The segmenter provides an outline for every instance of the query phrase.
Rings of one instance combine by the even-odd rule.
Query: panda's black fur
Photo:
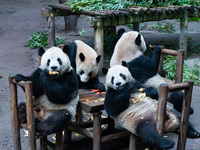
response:
[[[35,124],[36,132],[40,132],[42,134],[49,134],[61,130],[66,123],[70,122],[75,113],[74,114],[78,100],[78,80],[75,72],[70,65],[69,59],[65,61],[69,64],[65,64],[61,58],[56,58],[60,66],[66,65],[64,69],[58,73],[61,73],[58,75],[50,75],[48,67],[51,60],[49,57],[45,69],[40,67],[35,70],[30,76],[24,76],[18,73],[15,77],[16,82],[24,81],[28,81],[28,80],[32,81],[34,101],[33,100],[34,106],[34,111],[40,115],[40,112],[50,114],[43,119],[39,118],[35,116]],[[19,106],[19,116],[21,124],[26,122],[26,104],[22,102]],[[45,98],[44,96],[48,97],[43,101],[49,101],[49,104],[52,104],[51,109],[49,109],[47,103],[47,108],[43,108],[37,101],[39,101]],[[38,48],[38,54],[43,57],[47,52],[42,48]],[[55,50],[57,53],[61,53],[61,55],[66,55],[66,59],[68,57],[65,52],[59,52]],[[51,66],[51,69],[56,69],[56,66]],[[74,109],[72,114],[71,108]],[[70,107],[70,110],[66,109]],[[41,64],[44,66],[46,64]],[[77,102],[72,102],[76,100]]]
[[[139,49],[134,49],[133,51],[140,53],[138,54],[140,55],[134,56],[134,52],[132,55],[133,59],[127,62],[129,71],[135,80],[139,81],[142,85],[150,88],[150,86],[153,93],[154,91],[154,94],[152,95],[147,95],[154,99],[158,99],[158,89],[160,82],[162,82],[169,84],[173,84],[168,80],[162,77],[157,73],[160,61],[161,49],[159,46],[153,46],[149,55],[149,57],[144,56],[140,51]],[[181,91],[176,91],[174,92],[170,92],[168,95],[168,101],[172,103],[174,106],[174,108],[180,112],[182,111],[183,97],[183,92]],[[139,33],[136,39],[135,38],[135,43],[132,44],[134,45],[138,45],[139,48],[142,43],[144,44],[145,42],[143,38],[142,39],[140,34]],[[154,84],[153,86],[150,82],[154,79],[152,78],[157,77],[156,80],[159,81],[159,82],[154,81],[153,80]],[[193,114],[193,108],[190,109],[190,114]],[[119,33],[122,35],[121,38],[126,38],[128,37],[123,37],[123,33]],[[118,47],[123,47],[123,42],[122,45],[119,45],[118,43]],[[126,50],[128,51],[132,51],[133,50],[128,49]],[[127,31],[126,36],[130,33],[128,32]],[[113,59],[120,59],[118,58],[110,58]],[[156,82],[157,84],[155,88],[155,86]],[[125,41],[128,42],[128,39]],[[127,60],[123,60],[121,61],[125,61]],[[130,34],[132,34],[131,31]],[[124,57],[122,56],[121,56],[122,58]],[[124,49],[123,52],[125,51]],[[147,83],[148,81],[148,85]]]
[[[134,90],[135,86],[135,80],[130,77],[131,76],[130,72],[126,68],[127,66],[116,65],[107,70],[106,68],[102,69],[103,72],[106,76],[106,81],[107,90],[104,105],[104,107],[109,116],[114,119],[117,125],[119,125],[138,136],[143,140],[148,142],[154,147],[162,149],[167,149],[172,148],[175,144],[175,142],[169,139],[163,138],[165,137],[160,136],[156,129],[156,113],[157,115],[156,109],[158,104],[157,101],[150,98],[145,99],[141,98],[140,102],[132,103],[130,101],[131,98],[135,98],[138,96],[138,92]],[[165,124],[165,132],[177,132],[180,125],[180,118],[181,114],[177,111],[167,105],[166,117]],[[188,128],[187,137],[192,138],[200,138],[200,133],[196,131],[189,121]],[[123,74],[123,78],[121,75],[119,74]]]
[[[76,72],[77,67],[77,63],[76,61],[78,48],[76,48],[83,45],[87,45],[86,44],[79,40],[77,40],[68,45],[65,45],[63,48],[64,51],[66,51],[70,59],[72,67],[73,67]],[[88,82],[81,82],[80,78],[77,73],[77,75],[79,80],[79,88],[82,89],[98,89],[102,92],[105,91],[105,87],[103,83],[101,83],[98,77],[98,72],[97,75],[94,77],[90,78]],[[84,62],[86,58],[87,60],[88,55],[84,55],[84,53],[80,53],[80,55],[78,56],[81,61]],[[100,55],[96,57],[96,63],[98,64],[101,58],[101,55]],[[86,49],[84,51],[88,51],[91,49]],[[87,46],[89,47],[88,44]],[[77,45],[78,44],[80,45]]]

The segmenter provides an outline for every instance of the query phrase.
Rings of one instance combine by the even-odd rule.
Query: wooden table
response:
[[[70,142],[71,140],[71,131],[77,132],[90,138],[93,139],[93,150],[100,150],[101,148],[101,143],[107,142],[115,139],[124,137],[129,135],[129,131],[125,131],[118,133],[111,134],[104,136],[102,136],[102,130],[101,125],[104,124],[108,124],[107,130],[114,128],[114,121],[110,118],[109,117],[105,118],[101,118],[102,111],[104,110],[104,104],[105,94],[97,94],[95,91],[94,93],[89,90],[80,89],[79,92],[79,102],[77,112],[76,122],[74,122],[68,126],[65,130],[65,138],[64,142]],[[83,118],[82,111],[86,113],[91,113],[93,116],[93,121],[87,122],[83,122],[82,119]],[[91,127],[93,127],[93,131],[89,130],[86,129]]]

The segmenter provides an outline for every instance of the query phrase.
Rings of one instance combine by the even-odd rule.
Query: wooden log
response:
[[[8,80],[9,80],[10,96],[10,101],[11,117],[12,130],[13,142],[13,146],[14,150],[21,150],[21,146],[20,133],[20,125],[18,117],[18,107],[17,92],[17,88],[16,84],[13,83],[14,77],[15,76],[10,76]]]
[[[167,98],[168,92],[168,85],[166,84],[161,84],[159,90],[159,97],[158,102],[157,115],[156,124],[156,128],[158,132],[161,136],[164,136],[165,125],[166,111]]]
[[[41,137],[40,138],[40,150],[47,150],[47,145],[44,144],[44,141],[47,140],[47,136],[43,136]]]
[[[178,52],[174,50],[168,49],[162,49],[162,53],[165,54],[170,55],[177,56],[177,54]]]
[[[62,130],[56,133],[56,150],[63,150],[63,141]]]
[[[184,50],[183,49],[179,49],[177,53],[176,69],[176,71],[175,83],[182,83],[183,71],[184,56]]]
[[[84,129],[80,127],[78,127],[74,125],[68,125],[68,128],[73,131],[81,134],[90,138],[94,138],[93,133],[91,131]]]
[[[97,11],[83,10],[78,10],[72,11],[72,8],[69,7],[65,5],[61,4],[50,4],[49,7],[51,7],[55,10],[61,10],[69,12],[73,15],[81,15],[96,16],[106,16],[106,13],[99,12]]]
[[[101,144],[100,146],[101,140],[101,112],[95,112],[97,113],[93,113],[94,122],[93,127],[93,150],[100,150],[101,148]]]
[[[191,103],[192,93],[193,85],[193,81],[191,80],[187,80],[189,81],[185,81],[189,84],[189,87],[185,89],[185,92],[183,104],[181,117],[180,134],[178,140],[178,145],[177,150],[183,150],[185,149],[186,141],[187,133],[189,118]]]
[[[104,36],[103,22],[102,20],[99,16],[97,19],[97,25],[94,29],[94,48],[98,55],[101,55],[101,61],[99,63],[99,75],[103,75],[102,70],[103,65],[104,67],[104,57],[103,46],[104,40],[103,42]]]
[[[130,136],[129,150],[137,150],[137,136],[131,133]]]
[[[35,124],[34,115],[33,108],[32,93],[32,83],[31,81],[27,81],[26,83],[25,81],[25,88],[26,102],[27,116],[28,132],[29,146],[29,150],[36,150],[36,146],[35,133]]]
[[[180,34],[179,47],[180,49],[184,49],[185,51],[184,59],[185,58],[186,60],[187,56],[187,41],[188,27],[188,11],[184,11],[184,12],[181,18],[180,19]]]
[[[47,18],[48,26],[48,47],[51,47],[56,45],[55,40],[55,18],[56,17],[52,16]]]
[[[169,92],[177,91],[182,90],[188,88],[189,88],[189,84],[187,83],[176,83],[178,84],[173,84],[169,86]]]
[[[115,133],[108,135],[102,137],[101,140],[102,143],[109,142],[113,140],[120,139],[126,137],[128,137],[130,134],[130,132],[126,131],[121,131],[123,132]]]

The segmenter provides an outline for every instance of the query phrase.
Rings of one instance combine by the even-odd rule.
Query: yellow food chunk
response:
[[[58,75],[60,73],[57,71],[49,71],[49,74],[52,75]]]
[[[141,94],[144,90],[144,88],[141,88],[138,90]]]

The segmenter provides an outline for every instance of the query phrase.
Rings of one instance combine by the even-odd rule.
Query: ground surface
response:
[[[0,78],[0,150],[13,150],[11,127],[9,94],[8,76],[14,74],[20,73],[25,75],[29,75],[37,66],[37,62],[36,58],[37,49],[28,49],[24,46],[30,34],[31,34],[42,29],[46,29],[47,25],[45,20],[47,19],[41,18],[40,10],[46,6],[51,3],[57,3],[56,0],[1,0],[0,3],[0,74],[3,78]],[[172,34],[154,32],[145,30],[149,26],[156,23],[145,23],[144,29],[141,32],[144,36],[148,44],[157,44],[162,45],[168,48],[173,47],[178,48],[179,28],[179,23],[175,21],[172,22],[176,25],[177,32]],[[83,29],[88,32],[84,37],[76,36],[78,35],[68,36],[63,32],[62,33],[64,27],[63,18],[56,18],[56,28],[58,35],[65,39],[67,42],[71,42],[76,39],[81,39],[93,47],[93,29],[88,28],[85,20],[86,20],[85,16],[81,16],[78,22],[78,31]],[[200,56],[196,52],[200,50],[198,41],[200,41],[200,23],[195,22],[193,23],[189,23],[189,36],[193,39],[189,41],[190,46],[194,51],[193,55],[190,55],[190,58],[195,58]],[[189,118],[194,125],[199,132],[200,130],[200,125],[199,121],[200,107],[200,86],[194,86],[192,103],[195,113]],[[200,139],[187,139],[186,150],[195,150],[200,149]],[[84,142],[75,142],[76,144],[70,146],[70,149],[88,149]],[[22,150],[28,149],[27,143],[27,139],[24,134],[23,130],[21,139],[22,143]],[[166,135],[176,141],[177,141],[177,136],[173,134]],[[23,92],[20,90],[19,97],[20,101],[24,100]],[[192,65],[193,60],[191,59],[190,62]],[[126,147],[123,149],[127,149]]]

